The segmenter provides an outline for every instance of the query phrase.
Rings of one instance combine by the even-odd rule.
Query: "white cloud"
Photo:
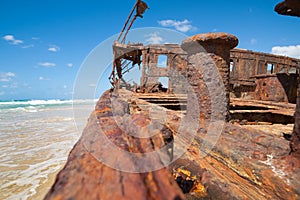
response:
[[[2,96],[6,93],[2,91],[1,91],[0,94],[0,96]]]
[[[163,62],[159,62],[157,65],[160,67],[166,67],[167,66],[167,62],[165,61],[161,61]]]
[[[22,46],[23,49],[32,48],[35,46],[32,44],[30,45]]]
[[[250,44],[253,45],[257,44],[257,39],[253,38],[250,40]]]
[[[97,87],[97,84],[90,84],[87,86],[92,87]]]
[[[190,21],[186,19],[182,21],[172,20],[164,20],[158,21],[159,25],[160,25],[164,27],[174,27],[177,31],[184,32],[184,33],[189,31],[196,30],[196,27],[192,26],[191,21]]]
[[[55,45],[50,45],[50,48],[49,46],[48,51],[54,52],[58,52],[60,49],[61,48]]]
[[[59,51],[56,49],[58,48],[52,47],[48,48],[48,51],[55,52]]]
[[[39,40],[41,39],[37,37],[33,37],[30,39],[35,40]]]
[[[10,86],[10,88],[14,89],[17,88],[18,88],[19,84],[17,82],[13,82]]]
[[[162,44],[164,41],[165,40],[161,37],[160,37],[158,32],[157,32],[144,36],[148,38],[144,41],[146,41],[146,43],[153,44]]]
[[[19,84],[16,82],[12,82],[12,80],[8,82],[5,82],[8,84],[0,86],[5,89],[9,88],[12,89],[18,88]]]
[[[28,89],[32,89],[32,86],[26,83],[25,83],[21,86],[24,88]]]
[[[296,45],[294,46],[276,46],[272,48],[272,54],[283,55],[283,56],[287,56],[300,59],[300,45]]]
[[[4,40],[9,41],[13,41],[14,40],[14,36],[12,35],[7,35],[3,37]]]
[[[25,82],[22,86],[28,89],[32,89],[32,87],[28,84],[26,83]]]
[[[51,79],[40,76],[39,79],[41,81],[49,81]]]
[[[0,82],[7,82],[11,81],[14,76],[15,78],[15,74],[11,72],[7,72],[7,73],[0,72]]]
[[[69,87],[66,85],[64,85],[63,88],[66,89]]]
[[[22,44],[23,42],[24,41],[15,39],[13,35],[6,35],[2,38],[5,40],[8,42],[9,42],[14,45]]]
[[[57,65],[55,63],[45,62],[41,63],[38,63],[39,66],[48,67],[54,67]]]
[[[5,76],[11,77],[15,77],[15,74],[11,72],[9,72],[5,74],[7,75]]]
[[[71,67],[69,68],[73,67],[73,63],[69,63],[68,62],[67,67]]]

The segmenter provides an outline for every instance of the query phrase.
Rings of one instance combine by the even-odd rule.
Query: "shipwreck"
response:
[[[58,174],[55,182],[45,199],[168,199],[172,200],[187,199],[300,199],[300,116],[299,75],[300,63],[298,59],[234,48],[238,45],[238,38],[228,33],[210,33],[200,34],[187,38],[180,44],[153,44],[147,45],[126,43],[126,36],[136,19],[143,16],[148,7],[144,1],[137,0],[118,38],[113,45],[114,59],[110,78],[112,89],[102,95],[89,119],[81,138],[73,149],[63,170]],[[124,74],[129,73],[132,68],[139,68],[142,73],[139,83],[131,84],[124,78]],[[275,8],[285,13],[294,12],[282,9],[283,3]],[[165,57],[164,67],[159,64],[159,56]],[[165,77],[167,81],[166,86],[159,82],[160,77]]]

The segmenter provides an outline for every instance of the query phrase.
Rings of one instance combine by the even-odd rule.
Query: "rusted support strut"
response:
[[[126,37],[133,24],[137,17],[139,17],[143,18],[143,15],[148,8],[148,5],[144,2],[140,0],[137,0],[127,19],[123,27],[123,28],[118,37],[118,41],[122,43],[124,43],[126,39]],[[126,31],[125,35],[122,37],[123,34],[129,22],[132,17],[134,10],[136,10],[136,13],[131,21],[129,26]]]

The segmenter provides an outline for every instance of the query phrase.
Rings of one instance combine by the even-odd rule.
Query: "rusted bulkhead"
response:
[[[300,59],[290,58],[285,56],[281,56],[238,49],[232,49],[230,52],[230,60],[228,60],[230,66],[229,71],[229,85],[224,84],[229,87],[232,97],[237,98],[245,98],[257,100],[296,103],[297,89],[297,83],[300,63]],[[123,75],[130,71],[136,64],[142,69],[142,75],[140,81],[139,91],[148,93],[154,91],[150,89],[157,83],[160,77],[168,77],[168,87],[166,91],[169,93],[176,91],[180,91],[186,94],[185,86],[179,83],[185,82],[181,79],[186,75],[185,70],[188,65],[187,58],[188,54],[177,44],[151,45],[144,46],[143,44],[125,44],[115,43],[113,47],[115,56],[113,76],[118,77],[111,80],[114,85],[117,79],[127,84],[123,77]],[[165,63],[159,63],[159,57],[165,56]],[[220,70],[221,77],[224,71]],[[205,48],[209,50],[210,44]],[[226,83],[226,78],[223,77],[224,82]]]
[[[285,56],[281,56],[238,49],[231,50],[230,67],[230,83],[233,96],[238,98],[242,97],[250,99],[283,102],[296,103],[297,89],[297,83],[299,71],[300,61],[299,59],[291,58]]]

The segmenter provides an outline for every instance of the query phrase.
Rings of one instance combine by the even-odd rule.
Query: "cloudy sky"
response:
[[[90,0],[85,1],[53,0],[1,0],[0,15],[0,100],[23,99],[68,99],[72,98],[74,83],[83,63],[86,58],[95,47],[115,34],[119,33],[133,5],[136,0],[118,0],[112,1]],[[232,0],[228,1],[220,0],[191,0],[183,1],[165,0],[161,1],[153,0],[145,0],[150,8],[145,14],[143,19],[138,19],[132,28],[156,27],[172,29],[189,36],[199,33],[212,32],[226,32],[236,35],[240,42],[238,48],[247,49],[262,52],[280,54],[300,58],[300,18],[281,16],[273,11],[275,6],[281,0]],[[164,43],[168,40],[162,37],[158,30],[147,34],[144,42]],[[100,84],[94,81],[86,85],[92,89],[98,88],[98,95],[108,87],[104,84]]]

